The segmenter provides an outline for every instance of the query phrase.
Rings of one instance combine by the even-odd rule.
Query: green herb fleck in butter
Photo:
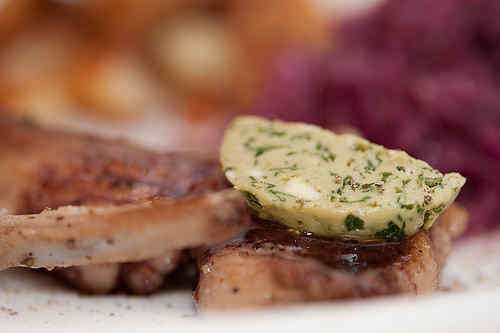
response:
[[[457,173],[443,174],[402,151],[387,149],[357,136],[347,134],[339,135],[312,125],[274,121],[249,116],[237,118],[226,131],[221,150],[221,161],[227,178],[236,188],[244,193],[251,208],[259,217],[283,223],[293,228],[322,236],[395,241],[414,234],[422,228],[430,228],[441,212],[454,201],[466,179]]]

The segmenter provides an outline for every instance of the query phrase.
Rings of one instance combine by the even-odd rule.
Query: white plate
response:
[[[453,253],[443,276],[443,285],[454,290],[416,298],[402,297],[382,298],[363,301],[345,302],[267,309],[256,312],[197,315],[193,308],[190,292],[165,292],[148,297],[131,297],[122,295],[100,296],[81,296],[74,291],[63,287],[51,278],[43,274],[22,270],[11,270],[0,273],[0,326],[3,332],[21,332],[38,331],[65,332],[69,329],[88,332],[128,331],[139,328],[143,332],[197,332],[201,330],[209,332],[253,332],[259,330],[280,332],[285,329],[290,332],[362,332],[369,330],[376,332],[478,332],[500,332],[500,258],[500,232],[460,242]]]
[[[166,292],[147,297],[131,297],[122,295],[102,296],[83,296],[70,289],[65,288],[48,276],[39,273],[22,270],[11,270],[0,273],[0,332],[40,332],[49,331],[53,333],[72,331],[93,332],[135,331],[148,332],[260,332],[264,331],[309,333],[316,332],[357,332],[438,333],[500,332],[500,233],[461,242],[454,251],[443,276],[443,286],[454,291],[415,298],[399,297],[350,302],[335,302],[323,304],[267,309],[256,312],[196,315],[189,292]],[[138,141],[153,146],[167,142],[172,144],[175,132],[167,131],[162,127],[152,132],[148,124],[177,122],[172,120],[160,122],[153,118],[146,121],[143,129],[134,131]],[[326,5],[338,14],[355,12],[379,0],[315,0],[322,6]],[[79,127],[96,129],[92,122],[86,126],[84,121],[80,120]],[[118,134],[122,135],[131,131],[122,129]],[[104,133],[109,134],[109,128],[103,128]]]

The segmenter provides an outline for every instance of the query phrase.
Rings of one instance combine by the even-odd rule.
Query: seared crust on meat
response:
[[[175,197],[224,189],[227,185],[217,159],[199,154],[185,153],[160,153],[146,150],[122,141],[102,139],[87,135],[42,129],[30,123],[8,118],[0,118],[0,132],[2,136],[0,143],[0,207],[6,208],[12,213],[24,214],[38,213],[47,208],[55,208],[67,205],[94,205],[123,204],[160,197]]]
[[[0,207],[7,208],[10,213],[21,214],[36,214],[47,208],[56,208],[69,205],[94,205],[127,204],[162,197],[174,198],[192,194],[198,194],[225,189],[227,185],[217,160],[209,156],[186,153],[159,153],[143,149],[122,141],[97,138],[88,135],[43,129],[30,122],[3,116],[0,120],[0,132],[2,136],[0,143]],[[134,293],[150,293],[162,285],[162,280],[176,265],[179,260],[172,260],[169,269],[159,269],[158,263],[178,257],[170,251],[156,258],[127,264],[86,265],[57,270],[57,274],[81,290],[92,293],[105,293],[120,287]]]
[[[257,307],[269,305],[356,298],[404,293],[413,294],[421,294],[435,290],[438,286],[440,271],[451,248],[451,240],[461,234],[466,224],[467,215],[463,209],[455,205],[450,207],[430,231],[422,231],[399,244],[365,245],[320,239],[293,233],[283,236],[289,231],[267,226],[260,230],[249,232],[243,237],[208,250],[199,258],[200,280],[194,296],[200,310],[220,310]]]
[[[27,122],[0,117],[0,207],[17,214],[36,214],[45,209],[69,205],[87,205],[134,204],[135,209],[144,209],[147,200],[159,197],[179,197],[222,189],[227,186],[217,161],[210,157],[184,153],[159,153],[148,151],[120,141],[100,139],[90,136],[41,129]],[[370,260],[369,251],[357,251],[361,265],[353,266],[345,265],[345,261],[353,260],[353,256],[342,257],[340,262],[319,257],[309,248],[302,243],[292,248],[286,242],[280,246],[271,240],[262,239],[262,234],[249,242],[235,241],[212,250],[200,260],[200,282],[195,296],[201,309],[219,309],[249,307],[274,304],[402,293],[422,293],[436,288],[440,269],[450,250],[452,238],[462,233],[467,216],[462,209],[452,206],[443,215],[440,222],[428,232],[422,232],[395,248],[392,244],[385,255],[375,257],[386,259],[386,265]],[[158,265],[161,260],[179,251],[169,245],[163,248],[154,244],[157,252],[154,259],[129,251],[132,256],[96,261],[112,263],[81,266],[58,270],[70,283],[87,292],[104,293],[114,290],[120,285],[135,293],[150,293],[160,286],[162,278],[176,265]],[[26,266],[35,265],[40,257],[26,248],[7,266],[20,261]],[[246,212],[236,210],[233,217],[225,215],[223,210],[208,210],[217,219],[229,219],[240,228],[245,224],[242,220],[234,221],[234,216],[247,217]],[[22,227],[18,220],[3,216],[3,221],[8,220],[9,227]],[[44,215],[41,221],[55,228],[55,223]],[[137,262],[122,264],[112,261],[147,259]],[[238,203],[236,207],[243,207],[240,196],[231,194]],[[70,240],[64,245],[72,247],[78,245]],[[116,235],[111,226],[107,236]],[[46,262],[42,265],[56,265],[56,261]],[[198,196],[186,200],[206,200]],[[5,245],[12,241],[7,234]],[[191,214],[187,205],[186,214]],[[179,234],[183,230],[179,224]],[[7,253],[13,249],[7,247]]]

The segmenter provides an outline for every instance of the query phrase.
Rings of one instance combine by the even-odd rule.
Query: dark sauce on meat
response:
[[[259,220],[255,220],[254,227],[237,237],[209,249],[202,260],[206,260],[212,255],[225,248],[239,248],[243,251],[246,249],[267,255],[285,256],[297,256],[316,260],[330,267],[354,273],[362,271],[368,268],[375,268],[387,266],[399,260],[404,260],[407,253],[406,248],[406,242],[362,242],[351,240],[322,238],[309,234],[299,232],[277,223]]]

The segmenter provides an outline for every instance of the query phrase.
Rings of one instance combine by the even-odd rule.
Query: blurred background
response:
[[[150,0],[0,0],[0,112],[30,118],[48,126],[86,131],[113,137],[119,136],[156,149],[187,149],[216,151],[223,127],[235,114],[250,113],[290,120],[308,121],[335,130],[355,131],[380,144],[406,150],[443,171],[460,171],[469,179],[460,199],[471,211],[473,233],[497,226],[500,198],[500,2],[490,0]]]
[[[321,12],[318,5],[307,0],[144,0],[1,0],[0,5],[0,103],[1,111],[34,118],[45,124],[96,131],[106,135],[126,135],[145,144],[163,148],[196,148],[202,144],[206,150],[206,140],[215,143],[211,129],[206,129],[208,122],[217,123],[231,114],[249,108],[256,96],[260,94],[278,54],[294,48],[313,54],[326,46],[329,20]]]

